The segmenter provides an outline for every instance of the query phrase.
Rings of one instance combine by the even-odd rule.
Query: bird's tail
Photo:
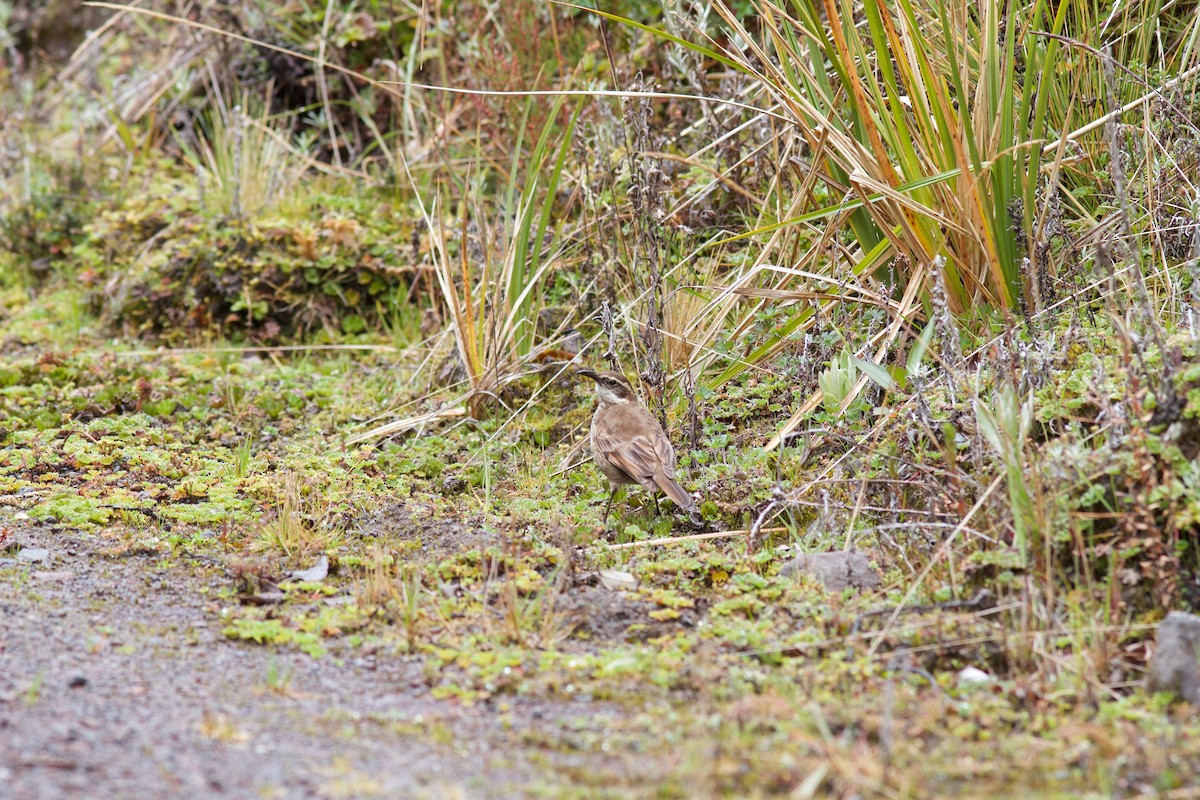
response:
[[[671,477],[659,472],[655,477],[655,483],[675,504],[688,513],[694,512],[696,508],[695,500],[682,486]]]

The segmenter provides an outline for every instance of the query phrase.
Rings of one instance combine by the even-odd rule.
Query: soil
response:
[[[354,520],[350,530],[366,539],[390,536],[417,543],[412,553],[425,557],[440,559],[453,554],[502,546],[503,538],[499,534],[485,530],[481,524],[471,525],[464,521],[433,518],[431,509],[423,508],[418,504],[390,503],[371,510]]]
[[[514,697],[472,705],[432,699],[418,662],[348,650],[321,658],[229,640],[221,632],[221,605],[212,590],[230,582],[221,565],[212,559],[165,559],[161,553],[116,552],[104,538],[59,529],[1,526],[10,530],[5,555],[15,552],[12,544],[50,550],[50,563],[24,564],[7,559],[0,568],[0,796],[14,800],[66,798],[153,798],[520,797],[546,793],[557,771],[603,780],[603,772],[630,779],[621,758],[608,755],[602,761],[570,747],[572,738],[601,736],[620,711],[590,698],[577,702]],[[634,773],[653,768],[643,757]]]

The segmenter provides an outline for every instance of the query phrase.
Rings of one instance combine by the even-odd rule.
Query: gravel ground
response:
[[[217,566],[202,559],[179,559],[164,569],[157,554],[108,554],[103,538],[33,527],[10,527],[0,571],[0,796],[9,800],[68,798],[300,798],[379,797],[447,798],[544,796],[558,766],[577,774],[591,770],[590,757],[559,745],[581,730],[599,732],[617,711],[596,703],[551,703],[517,698],[467,707],[431,698],[416,662],[360,655],[313,657],[228,640],[221,634],[220,603],[205,596],[228,580]],[[20,548],[48,550],[47,562],[14,562],[10,555]],[[597,771],[619,768],[606,759]]]

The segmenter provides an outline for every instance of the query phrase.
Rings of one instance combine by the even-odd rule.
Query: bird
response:
[[[578,369],[576,374],[595,381],[599,403],[592,418],[590,430],[590,446],[594,462],[609,481],[609,496],[605,507],[604,524],[608,519],[616,492],[622,485],[638,483],[649,491],[658,513],[656,491],[661,490],[682,510],[695,519],[696,501],[674,478],[676,459],[674,448],[659,422],[638,400],[631,383],[623,374],[613,371],[598,372],[588,369]]]

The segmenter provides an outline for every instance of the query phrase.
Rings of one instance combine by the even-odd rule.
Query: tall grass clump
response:
[[[854,3],[849,0],[752,0],[749,14],[716,3],[720,24],[707,31],[694,26],[689,37],[598,11],[601,15],[647,32],[742,75],[749,83],[744,99],[762,109],[760,121],[771,126],[774,152],[797,169],[772,181],[746,231],[723,239],[726,246],[748,238],[762,241],[745,265],[728,272],[683,334],[704,352],[694,367],[708,371],[713,388],[776,356],[816,326],[835,307],[884,310],[889,322],[850,343],[860,356],[879,362],[929,314],[930,291],[936,285],[963,333],[984,335],[993,315],[1010,320],[1045,309],[1078,256],[1077,248],[1054,246],[1051,240],[1073,226],[1069,215],[1090,226],[1105,213],[1107,153],[1099,129],[1107,111],[1099,44],[1115,36],[1126,60],[1177,67],[1188,27],[1160,40],[1139,34],[1156,21],[1148,11],[1104,20],[1088,2],[1018,4],[1002,0],[957,5],[938,0]],[[721,353],[710,345],[720,335],[743,342],[765,308],[786,303],[786,311],[769,336]],[[1121,102],[1150,88],[1124,71]],[[787,433],[822,402],[816,391],[781,432]],[[848,402],[868,383],[862,374],[847,398]]]
[[[522,171],[519,162],[522,142],[518,139],[499,226],[490,229],[481,216],[475,217],[481,233],[478,252],[470,253],[465,212],[457,259],[448,252],[440,223],[427,216],[433,235],[436,280],[441,300],[446,306],[456,350],[470,387],[467,403],[471,416],[478,418],[489,397],[495,399],[506,384],[520,375],[521,367],[529,363],[534,347],[545,276],[560,242],[551,219],[552,205],[568,154],[578,109],[565,125],[559,123],[560,101],[544,127]],[[550,147],[554,136],[561,137],[557,148]],[[523,186],[518,185],[518,175],[523,175]],[[470,205],[464,200],[463,211]]]
[[[191,140],[180,143],[187,161],[195,171],[199,185],[202,210],[211,215],[245,221],[267,210],[291,192],[307,171],[309,162],[303,143],[294,143],[291,128],[270,114],[271,93],[259,98],[245,91],[238,91],[236,97],[230,98],[224,91],[213,90],[209,107],[192,130]]]

